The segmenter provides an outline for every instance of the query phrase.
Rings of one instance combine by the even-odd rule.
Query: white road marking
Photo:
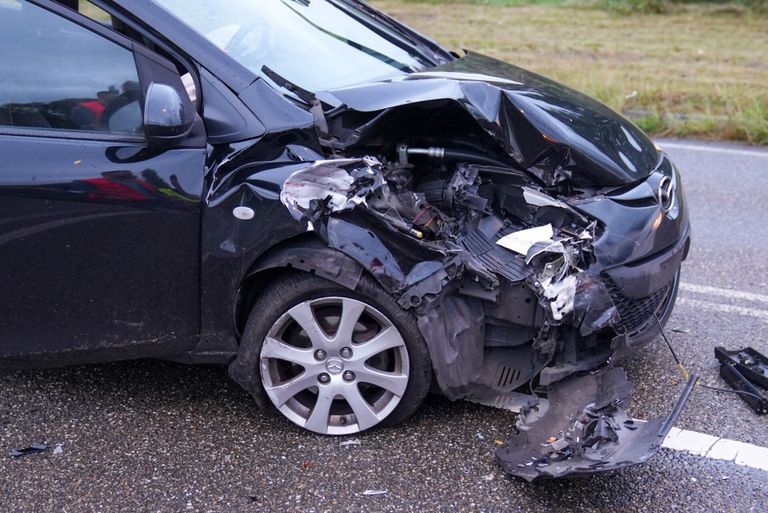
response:
[[[714,459],[729,461],[739,465],[768,471],[768,448],[746,443],[673,427],[663,442],[662,447],[685,452],[698,456]]]
[[[717,146],[712,147],[694,144],[681,143],[663,142],[658,142],[658,144],[664,151],[666,148],[677,149],[686,149],[696,151],[712,152],[713,153],[737,155],[756,157],[768,158],[768,151],[747,150],[731,148],[725,148]]]
[[[680,283],[680,290],[684,291],[719,296],[729,298],[768,303],[768,295],[759,294],[730,289],[719,288],[715,287],[686,283]]]
[[[740,315],[753,317],[761,319],[768,320],[768,310],[764,310],[744,307],[735,305],[724,304],[681,297],[677,299],[677,304],[713,311],[732,313]]]

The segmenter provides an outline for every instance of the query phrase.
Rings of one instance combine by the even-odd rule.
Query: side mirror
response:
[[[192,129],[195,118],[195,111],[191,102],[186,94],[181,94],[172,86],[162,83],[152,82],[147,89],[144,112],[144,124],[149,147],[155,149],[169,149],[180,145],[187,137]]]

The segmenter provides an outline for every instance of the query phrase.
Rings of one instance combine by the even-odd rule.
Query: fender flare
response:
[[[313,274],[329,280],[352,290],[356,288],[364,271],[363,267],[357,262],[340,251],[327,246],[315,237],[309,238],[302,237],[301,241],[291,240],[286,241],[278,247],[268,251],[258,259],[242,281],[245,282],[256,275],[272,269],[283,268],[295,269]]]

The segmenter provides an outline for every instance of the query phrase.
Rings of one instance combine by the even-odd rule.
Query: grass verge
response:
[[[537,0],[524,4],[524,0],[484,0],[467,3],[441,0],[418,2],[399,0],[372,0],[374,5],[455,50],[470,49],[519,65],[555,79],[595,97],[628,116],[647,131],[654,134],[744,141],[768,145],[768,18],[738,5],[681,5],[663,15],[637,13],[623,14],[599,8],[594,4],[573,3],[566,0]]]

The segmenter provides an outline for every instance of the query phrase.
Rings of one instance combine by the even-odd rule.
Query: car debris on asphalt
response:
[[[50,447],[45,443],[40,443],[24,448],[12,450],[10,454],[11,458],[16,459],[23,457],[28,455],[41,453],[47,450]]]
[[[762,415],[768,413],[768,398],[757,386],[768,390],[768,358],[756,350],[750,347],[733,350],[726,350],[723,346],[715,347],[715,356],[720,363],[720,375],[755,413]]]
[[[387,495],[389,491],[385,490],[381,490],[369,489],[370,490],[366,490],[361,494],[364,496],[374,496]]]

